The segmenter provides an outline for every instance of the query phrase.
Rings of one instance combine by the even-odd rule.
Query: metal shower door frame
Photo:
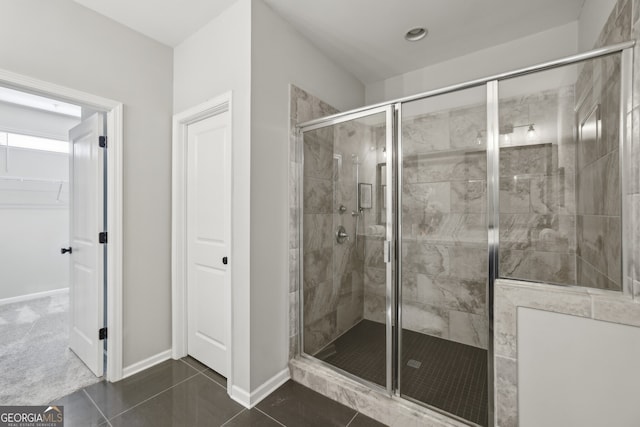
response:
[[[304,133],[383,113],[385,114],[385,147],[387,154],[387,163],[393,165],[393,134],[395,127],[394,109],[392,105],[384,105],[360,110],[351,113],[344,113],[330,120],[323,119],[307,125],[299,124],[296,128],[296,143],[301,150],[301,170],[298,191],[298,197],[300,212],[297,223],[298,231],[299,288],[298,307],[298,345],[300,356],[327,367],[359,383],[392,397],[394,388],[393,381],[393,330],[396,311],[393,307],[395,303],[393,276],[393,265],[395,260],[393,239],[395,235],[393,216],[393,209],[388,209],[386,213],[385,238],[384,242],[386,273],[385,297],[386,301],[385,307],[386,331],[385,345],[386,363],[386,383],[384,387],[366,380],[314,357],[304,352],[304,265],[303,261],[304,251],[303,214],[304,168]],[[393,200],[393,175],[387,167],[386,188],[386,195],[389,200]]]
[[[626,196],[626,182],[631,177],[629,169],[632,144],[632,135],[629,115],[633,108],[632,89],[634,40],[624,42],[532,66],[364,107],[297,124],[298,134],[383,112],[387,115],[386,147],[387,153],[387,180],[386,195],[392,206],[391,219],[388,211],[385,238],[386,283],[386,355],[387,383],[385,388],[369,382],[304,353],[303,284],[303,246],[302,213],[298,218],[299,236],[299,287],[299,336],[300,354],[304,357],[319,363],[356,381],[393,397],[413,401],[405,396],[400,396],[401,386],[400,376],[402,309],[402,278],[401,267],[403,253],[401,244],[402,210],[402,104],[410,102],[482,86],[486,87],[487,139],[487,226],[488,238],[487,253],[488,271],[487,275],[488,357],[488,400],[489,426],[495,426],[494,348],[493,299],[495,282],[499,276],[499,82],[504,80],[562,67],[614,54],[621,54],[620,77],[621,81],[619,149],[620,159],[619,168],[622,200],[621,221],[621,233],[626,232],[633,212]],[[629,298],[633,298],[633,290],[630,281],[629,242],[623,233],[621,252],[622,262],[622,293]],[[455,419],[463,419],[420,401],[420,405]],[[303,186],[304,174],[300,173],[299,202],[303,207]],[[589,290],[595,293],[615,292],[609,291]],[[570,288],[581,286],[569,285],[557,285]],[[467,420],[462,421],[475,425]]]

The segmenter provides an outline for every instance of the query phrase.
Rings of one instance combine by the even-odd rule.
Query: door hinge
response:
[[[99,340],[103,340],[107,339],[107,328],[105,327],[100,329],[99,330]]]
[[[108,243],[108,239],[107,232],[100,232],[99,235],[99,243],[102,244],[106,244]]]
[[[99,147],[104,148],[108,147],[107,146],[107,136],[99,136]]]

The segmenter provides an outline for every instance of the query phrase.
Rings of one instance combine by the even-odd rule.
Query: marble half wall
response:
[[[640,304],[634,301],[630,295],[599,290],[592,290],[586,287],[566,287],[498,279],[495,286],[494,349],[495,407],[496,427],[515,427],[519,426],[518,407],[518,308],[527,308],[588,318],[625,325],[640,327]]]

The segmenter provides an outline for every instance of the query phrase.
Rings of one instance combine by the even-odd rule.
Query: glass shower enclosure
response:
[[[622,280],[624,267],[622,231],[627,208],[622,204],[625,179],[626,121],[631,47],[623,44],[538,66],[300,124],[303,153],[301,236],[300,346],[303,357],[311,357],[376,390],[429,407],[471,425],[493,425],[492,321],[494,281],[500,278],[526,282],[588,287],[615,292],[629,292]]]
[[[350,374],[391,391],[391,372],[387,367],[389,345],[392,341],[391,312],[387,310],[387,300],[393,273],[392,265],[384,259],[391,254],[383,249],[386,242],[392,241],[391,210],[387,208],[392,192],[391,174],[386,174],[386,154],[392,152],[392,107],[381,107],[330,125],[307,129],[304,134],[304,159],[302,194],[303,205],[302,228],[303,255],[302,259],[303,351],[331,364]],[[366,358],[353,357],[354,352]]]

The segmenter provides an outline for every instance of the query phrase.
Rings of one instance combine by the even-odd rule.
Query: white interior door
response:
[[[187,345],[189,354],[222,375],[227,377],[228,369],[227,357],[228,329],[227,318],[229,309],[227,305],[230,288],[230,281],[228,265],[224,259],[229,256],[230,240],[230,134],[229,111],[201,120],[187,126],[187,295],[188,330]]]
[[[103,135],[103,116],[97,112],[69,131],[71,153],[70,158],[70,240],[71,244],[70,301],[70,349],[98,376],[103,375],[103,345],[99,338],[99,330],[104,324],[104,245],[99,243],[99,233],[104,231],[104,200],[103,149],[98,146],[99,136]]]

